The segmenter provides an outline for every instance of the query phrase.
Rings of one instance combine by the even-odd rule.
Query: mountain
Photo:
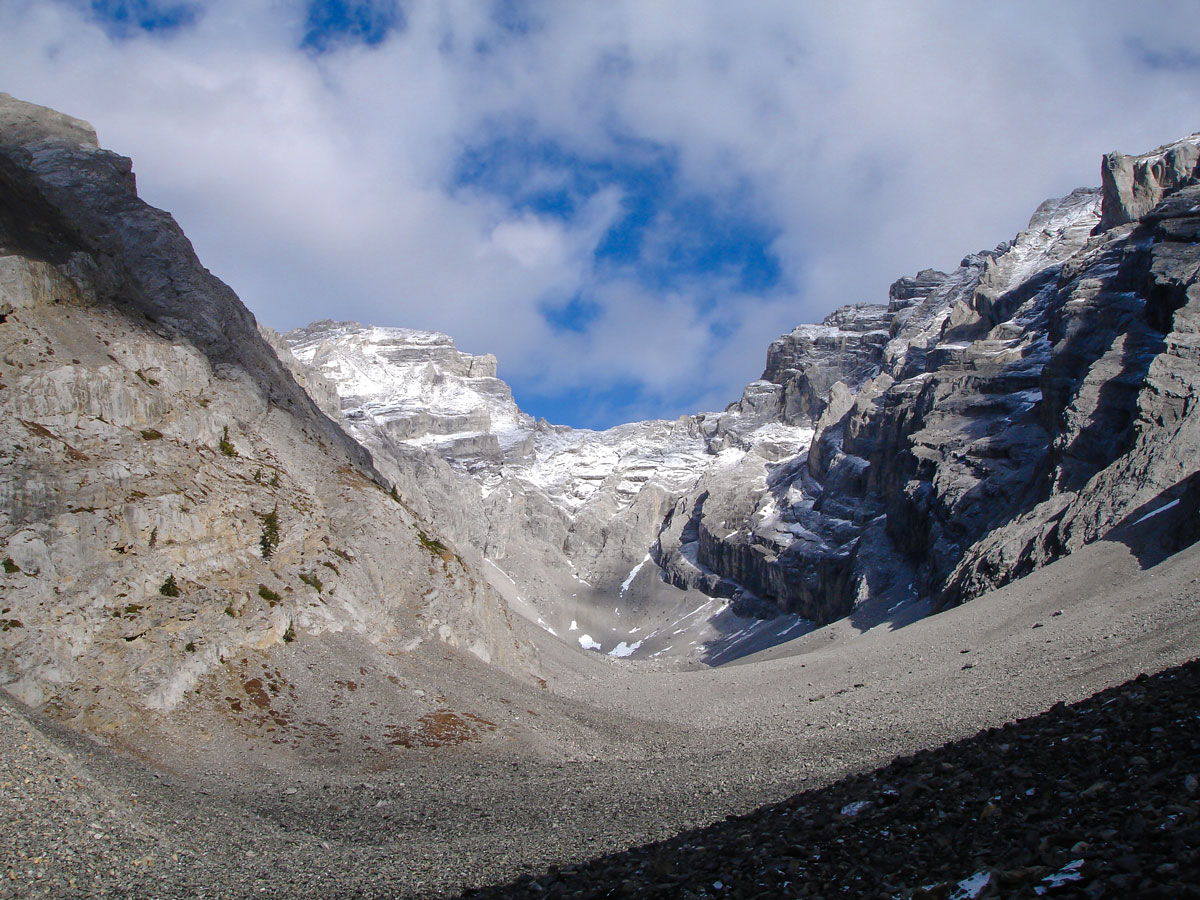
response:
[[[283,334],[305,380],[328,382],[340,397],[342,422],[407,498],[426,498],[420,510],[463,546],[479,551],[482,570],[518,613],[567,643],[616,657],[718,661],[744,654],[782,636],[795,636],[813,625],[797,615],[756,616],[728,609],[727,596],[667,582],[651,562],[652,546],[679,499],[714,465],[728,467],[749,453],[762,460],[778,460],[808,444],[813,429],[731,412],[716,420],[704,415],[626,424],[600,432],[538,422],[518,409],[507,385],[496,377],[496,358],[461,353],[446,334],[324,321]]]
[[[853,613],[863,623],[900,622],[971,599],[1102,536],[1118,523],[1166,508],[1167,543],[1146,553],[1167,554],[1196,538],[1195,438],[1188,414],[1196,382],[1190,307],[1194,285],[1198,134],[1140,157],[1111,154],[1103,164],[1103,185],[1043,203],[1014,240],[966,257],[952,273],[926,270],[892,284],[887,304],[843,306],[818,325],[801,325],[769,346],[764,373],[725,411],[591,432],[536,423],[517,408],[492,359],[461,354],[445,335],[323,321],[284,336],[298,358],[334,385],[349,429],[396,482],[427,467],[456,492],[439,504],[456,538],[479,549],[526,598],[529,617],[559,635],[567,622],[589,621],[586,648],[608,650],[591,635],[622,639],[609,653],[727,660]],[[585,603],[575,586],[554,575],[569,570],[586,584]]]
[[[318,754],[339,740],[328,723],[330,691],[342,695],[345,671],[401,680],[430,653],[456,653],[533,680],[537,653],[514,631],[505,603],[430,524],[394,497],[364,449],[317,407],[288,371],[233,292],[201,266],[175,221],[137,198],[130,160],[99,148],[90,125],[0,94],[0,422],[5,450],[0,461],[0,680],[11,695],[87,730],[136,743],[141,732],[168,728],[182,706],[191,710],[188,728],[217,747],[224,737],[283,742],[297,753]],[[392,729],[412,728],[445,706],[394,688]],[[335,649],[339,663],[312,676],[304,659]],[[354,752],[388,754],[384,728]],[[292,686],[286,705],[273,693],[285,678]],[[368,716],[366,700],[342,716]]]
[[[752,896],[772,891],[876,883],[899,898],[998,889],[1175,894],[1195,883],[1195,782],[1179,717],[1195,693],[1191,669],[1067,708],[1105,688],[1194,659],[1200,644],[1196,468],[1197,280],[1200,269],[1200,135],[1138,157],[1106,157],[1102,185],[1042,206],[1021,236],[946,273],[926,271],[893,284],[887,304],[850,306],[772,343],[763,375],[724,411],[587,433],[522,416],[489,357],[462,355],[445,335],[323,321],[284,338],[263,327],[199,261],[171,216],[138,200],[130,161],[101,148],[87,123],[0,94],[0,787],[0,896],[431,897],[518,878],[509,893]],[[897,855],[893,837],[915,829],[932,837]],[[1058,766],[1049,792],[1040,763]]]

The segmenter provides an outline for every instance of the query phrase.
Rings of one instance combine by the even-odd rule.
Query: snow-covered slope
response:
[[[497,461],[503,454],[528,452],[525,444],[533,429],[533,420],[518,409],[506,384],[496,377],[496,358],[490,355],[474,356],[460,352],[447,335],[402,328],[368,327],[326,320],[288,333],[285,337],[297,359],[315,368],[336,386],[346,422],[362,437],[370,430],[379,430],[398,440],[432,448],[450,459]]]

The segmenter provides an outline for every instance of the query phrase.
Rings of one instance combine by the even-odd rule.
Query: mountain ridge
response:
[[[286,645],[340,641],[346,654],[386,667],[387,649],[419,654],[432,642],[533,677],[536,653],[512,628],[502,600],[438,539],[438,531],[392,497],[366,451],[318,408],[285,367],[233,292],[201,266],[174,220],[138,199],[129,160],[95,146],[94,132],[68,117],[1,95],[0,100],[0,405],[7,448],[1,467],[4,623],[0,640],[0,676],[7,691],[32,706],[49,707],[84,730],[126,737],[168,726],[180,706],[200,706],[214,732],[261,735],[262,723],[220,711],[254,709],[254,678],[236,674]],[[294,701],[320,708],[326,686],[314,683]]]
[[[652,480],[672,433],[687,431],[691,472],[662,484],[649,516],[669,506],[649,540],[644,516],[636,528],[606,522],[605,540],[625,526],[627,539],[601,576],[613,601],[647,590],[647,602],[661,602],[661,590],[640,574],[647,560],[659,569],[659,581],[724,601],[703,614],[710,620],[732,613],[763,621],[785,614],[824,624],[870,600],[879,616],[902,607],[942,608],[969,599],[1062,554],[1039,536],[1069,506],[1098,522],[1120,520],[1122,505],[1108,502],[1103,512],[1081,512],[1096,505],[1079,491],[1135,448],[1135,421],[1161,386],[1158,346],[1186,346],[1186,299],[1154,300],[1163,291],[1187,294],[1187,273],[1167,258],[1191,258],[1194,213],[1182,198],[1196,182],[1198,134],[1137,157],[1105,156],[1100,188],[1082,188],[1038,206],[1024,231],[993,249],[970,254],[949,274],[928,269],[893,283],[886,304],[857,304],[836,309],[819,325],[800,325],[769,345],[763,374],[722,412],[694,414],[644,440],[639,478]],[[421,425],[398,442],[442,457],[487,494],[509,476],[538,489],[534,446],[551,434],[594,449],[606,435],[652,424],[636,423],[602,432],[556,428],[524,418],[501,381],[502,417],[514,429],[488,436],[486,415],[458,436],[458,450]],[[358,436],[383,460],[398,449],[369,436],[376,417],[361,406],[353,408]],[[564,561],[574,566],[597,538],[570,523]],[[605,483],[617,469],[598,465],[595,498],[636,492],[638,485]],[[412,380],[404,388],[422,415],[437,415],[438,394],[419,391]],[[1079,546],[1104,532],[1094,524],[1069,533],[1063,546]],[[1158,484],[1167,503],[1181,493],[1185,464],[1174,482]],[[539,573],[510,572],[522,589],[544,582]],[[1139,364],[1114,369],[1112,360],[1121,353],[1139,354]],[[346,404],[355,392],[326,365]],[[569,522],[587,503],[579,497],[564,510]],[[484,552],[502,560],[505,548],[489,541]],[[307,347],[305,329],[284,338]],[[665,646],[647,643],[643,655],[657,655]],[[426,381],[455,377],[429,369]],[[789,618],[776,635],[795,636]],[[1149,497],[1129,495],[1130,509]],[[504,515],[483,505],[484,518]],[[631,573],[616,590],[619,571]]]

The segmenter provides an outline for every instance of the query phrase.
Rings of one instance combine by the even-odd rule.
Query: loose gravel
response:
[[[520,684],[453,655],[408,660],[407,681],[445,692],[448,704],[497,724],[461,746],[398,748],[385,760],[344,749],[358,733],[322,731],[283,745],[275,724],[257,742],[216,706],[191,701],[151,728],[124,732],[118,748],[81,735],[0,696],[0,898],[287,898],[840,896],[965,898],[969,896],[1195,896],[1198,697],[1195,666],[1088,699],[1143,672],[1156,673],[1200,657],[1200,547],[1144,571],[1123,546],[1102,543],[967,606],[899,628],[838,623],[744,665],[690,672],[599,662],[543,647],[551,684]],[[271,669],[320,701],[319,683],[306,688],[299,671],[321,672],[342,648],[296,642]],[[350,725],[383,709],[387,695],[364,686],[333,695]]]
[[[973,738],[897,759],[890,765],[675,838],[579,865],[524,876],[510,884],[463,893],[463,900],[587,898],[825,898],[837,896],[940,899],[973,897],[1200,898],[1200,661],[1150,677],[1145,676],[1071,706],[1060,704],[1042,715],[989,730]]]

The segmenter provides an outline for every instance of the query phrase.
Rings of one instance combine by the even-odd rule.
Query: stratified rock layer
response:
[[[868,597],[888,604],[929,599],[941,607],[970,599],[1098,538],[1124,519],[1182,505],[1184,520],[1196,510],[1197,437],[1193,409],[1199,371],[1194,309],[1200,250],[1200,197],[1196,171],[1197,135],[1139,158],[1106,156],[1103,191],[1081,189],[1038,208],[1027,230],[994,250],[969,256],[950,274],[927,270],[893,284],[888,306],[846,306],[818,326],[800,327],[771,346],[765,375],[717,422],[716,435],[737,431],[739,417],[812,424],[812,445],[767,467],[713,469],[678,503],[661,534],[654,556],[673,581],[734,595],[740,588],[822,622],[840,616]],[[1195,539],[1197,528],[1183,528],[1174,542],[1176,549]]]
[[[672,656],[699,653],[697,636],[709,637],[703,616],[682,626],[699,630],[687,640],[667,640],[685,610],[672,612],[679,605],[707,601],[681,595],[651,574],[638,578],[665,515],[711,458],[697,418],[631,423],[598,433],[539,422],[518,410],[507,385],[496,377],[496,358],[463,353],[446,334],[323,320],[284,335],[298,362],[297,377],[337,387],[343,424],[373,455],[375,462],[405,500],[455,541],[508,598],[513,610],[565,641],[616,656],[650,656],[675,646]]]

